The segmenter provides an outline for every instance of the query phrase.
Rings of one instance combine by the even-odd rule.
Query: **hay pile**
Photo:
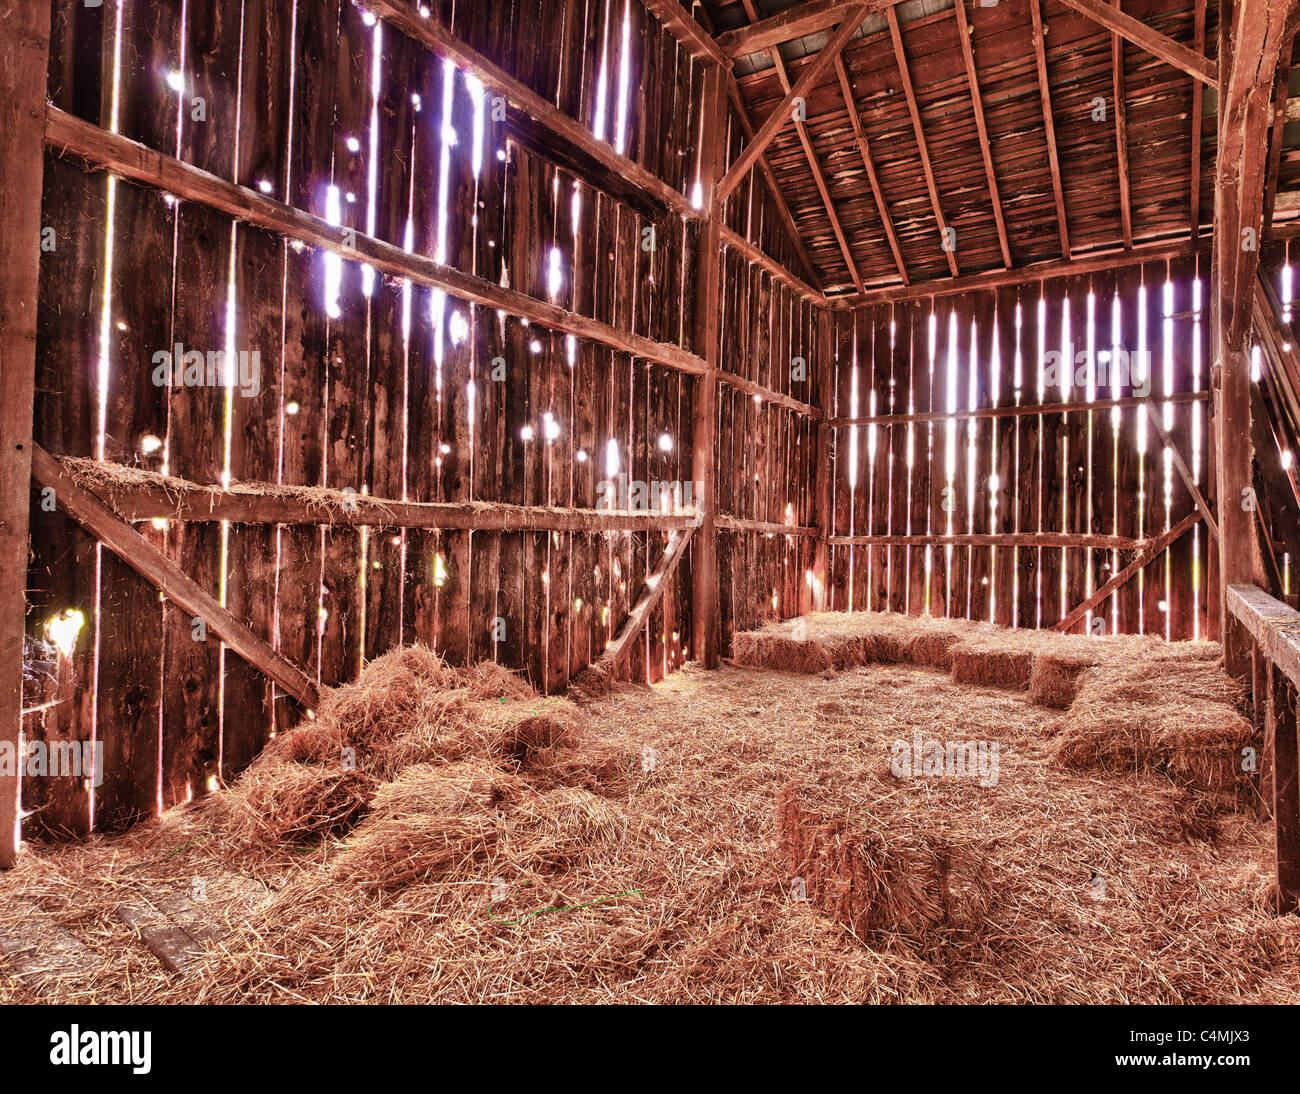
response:
[[[241,794],[243,783],[123,834],[55,847],[31,847],[0,880],[0,930],[21,929],[18,909],[38,906],[83,949],[80,970],[60,980],[58,1002],[184,1003],[663,1002],[1199,1003],[1300,1001],[1300,918],[1272,914],[1270,826],[1159,771],[1062,767],[1028,692],[962,686],[943,673],[898,662],[822,677],[740,668],[681,672],[650,689],[625,686],[577,710],[577,746],[543,744],[518,763],[478,704],[524,710],[514,677],[474,686],[462,670],[441,681],[443,703],[417,704],[425,742],[466,744],[459,760],[420,759],[388,772],[395,755],[374,717],[356,771],[376,781],[369,802],[343,834],[246,841],[214,803]],[[205,916],[231,929],[184,975],[169,974],[118,915],[163,893],[189,892],[195,878],[208,879]],[[890,747],[914,736],[999,743],[1000,779],[894,774]],[[808,902],[791,899],[791,824],[778,825],[778,797],[794,785]],[[0,962],[0,1000],[30,1001],[30,990]],[[252,885],[265,896],[255,904],[235,895]],[[324,759],[278,761],[340,766],[333,752]],[[617,777],[603,784],[600,757]],[[337,744],[349,727],[326,727]]]

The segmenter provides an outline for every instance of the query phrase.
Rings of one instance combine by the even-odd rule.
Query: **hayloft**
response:
[[[134,0],[19,0],[0,43],[0,216],[11,242],[0,281],[0,1000],[222,1002],[1295,1002],[1300,999],[1300,603],[1300,373],[1290,241],[1300,234],[1300,2],[1280,0],[262,0],[176,5]]]

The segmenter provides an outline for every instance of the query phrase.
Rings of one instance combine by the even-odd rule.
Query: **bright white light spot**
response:
[[[265,194],[270,194],[273,190],[273,185],[270,180],[264,179],[259,179],[257,185],[259,190]]]
[[[171,89],[178,92],[182,92],[185,87],[185,83],[183,74],[175,69],[166,73],[166,82]]]
[[[606,476],[611,476],[616,475],[620,469],[620,460],[618,447],[616,441],[611,438],[606,444],[605,465]]]
[[[356,196],[354,192],[349,191],[346,195],[346,201],[349,203],[356,203]]]
[[[140,449],[145,455],[150,455],[156,452],[161,448],[163,444],[162,440],[155,435],[151,434],[145,434],[140,441]]]
[[[658,441],[658,446],[661,451],[668,452],[672,450],[673,446],[673,438],[669,435],[665,433],[659,436]]]
[[[1292,467],[1293,457],[1292,451],[1288,449],[1281,452],[1281,464],[1284,470],[1288,470]]]
[[[376,16],[372,13],[368,11],[362,11],[362,20],[365,26],[374,26],[377,21]]]
[[[441,444],[439,447],[439,451],[443,454],[449,454],[451,450],[450,446],[446,444]]]
[[[453,311],[449,321],[449,332],[451,340],[453,346],[459,346],[465,342],[469,333],[469,325],[464,315],[459,311]]]
[[[585,463],[588,458],[587,453],[583,450],[579,450],[576,454],[575,458],[578,463]]]
[[[697,179],[692,188],[690,199],[693,207],[697,209],[703,208],[704,200],[703,188],[701,182]]]
[[[346,146],[349,151],[355,153],[360,151],[360,142],[358,138],[354,137],[348,137],[346,140]]]
[[[530,351],[534,354],[538,354],[541,352],[542,348],[541,342],[535,339],[530,342]]]
[[[285,406],[285,413],[291,416],[298,414],[300,407],[296,401],[290,401]]]
[[[1159,610],[1162,612],[1168,611],[1168,606],[1166,600],[1161,600],[1158,605]]]
[[[129,329],[127,324],[124,320],[119,320],[116,325],[116,328],[121,332],[125,332]]]
[[[506,154],[504,149],[498,149],[496,154],[498,161],[505,162],[506,158]]]
[[[560,433],[560,429],[558,424],[551,413],[547,412],[544,416],[543,421],[543,433],[548,441],[556,439]]]
[[[563,285],[562,255],[558,247],[551,247],[549,253],[548,261],[547,280],[548,294],[553,298],[557,297]]]
[[[45,639],[55,646],[61,656],[70,658],[75,651],[78,636],[85,622],[85,614],[78,609],[66,609],[50,618],[45,625]]]
[[[421,96],[417,93],[413,93],[411,98],[415,109],[418,113],[422,107],[422,101]]]
[[[521,428],[521,437],[526,441],[533,439],[533,430],[531,426],[526,425]]]
[[[446,582],[449,575],[443,558],[441,554],[436,554],[434,559],[433,570],[434,582],[437,587],[442,587]]]

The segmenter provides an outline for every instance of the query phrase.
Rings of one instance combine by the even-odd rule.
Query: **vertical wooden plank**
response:
[[[1142,479],[1138,441],[1138,417],[1146,414],[1141,408],[1127,408],[1120,411],[1117,435],[1117,461],[1116,490],[1117,534],[1134,539],[1139,535],[1139,495]],[[1119,298],[1120,319],[1115,353],[1122,351],[1131,357],[1139,349],[1139,331],[1142,320],[1138,290],[1141,282],[1141,268],[1134,266],[1117,271],[1117,294]],[[1140,601],[1138,581],[1131,580],[1116,591],[1118,620],[1117,633],[1137,634],[1140,627]],[[1123,376],[1114,359],[1112,365],[1121,379],[1111,385],[1114,397],[1127,397],[1133,393],[1131,364],[1128,376]],[[1121,554],[1118,565],[1122,568],[1130,560]]]
[[[715,184],[721,177],[725,162],[726,100],[723,71],[711,67],[706,77],[703,101],[704,119],[700,151],[700,183],[710,212],[697,241],[696,271],[697,301],[694,319],[695,342],[709,369],[695,384],[691,432],[693,448],[692,479],[702,485],[698,504],[704,517],[691,540],[692,593],[692,643],[698,661],[706,668],[717,667],[719,654],[717,574],[717,539],[713,522],[716,506],[715,452],[717,421],[717,378],[720,356],[718,309],[721,287],[720,261],[722,256],[720,234],[723,211],[715,195]]]
[[[917,312],[916,306],[910,303],[895,310],[893,331],[891,337],[890,398],[891,413],[906,414],[911,407],[912,328]],[[913,428],[909,424],[899,423],[891,427],[890,449],[891,466],[890,535],[909,535],[910,515],[909,493],[911,472],[909,464],[909,438]],[[904,614],[908,609],[909,547],[897,546],[889,549],[889,609]]]
[[[1116,462],[1117,424],[1122,420],[1119,410],[1091,412],[1088,416],[1091,439],[1091,533],[1101,535],[1115,535],[1117,525],[1115,468]],[[1095,357],[1093,366],[1095,398],[1102,399],[1112,398],[1112,356],[1117,337],[1113,324],[1115,293],[1114,276],[1110,273],[1093,275]],[[1122,565],[1118,551],[1096,550],[1092,552],[1091,588],[1095,590],[1105,584]],[[1110,634],[1114,629],[1114,610],[1117,599],[1112,595],[1087,614],[1081,626],[1084,631]]]
[[[996,534],[1009,534],[1015,532],[1019,502],[1018,467],[1020,417],[1001,417],[994,422],[993,438],[996,449],[995,471],[998,487],[992,492],[996,506],[990,531]],[[997,389],[995,406],[1012,408],[1021,397],[1017,357],[1019,352],[1017,308],[1019,293],[1018,286],[1008,286],[996,292],[996,311]],[[1016,623],[1016,571],[1017,547],[999,547],[994,549],[992,562],[993,604],[993,621],[1005,627]]]
[[[996,295],[991,292],[977,294],[973,302],[975,334],[971,363],[972,380],[965,403],[970,410],[992,405],[991,396],[996,305]],[[973,483],[971,489],[969,531],[974,534],[993,533],[990,517],[990,479],[995,471],[994,437],[997,426],[993,419],[972,419],[972,430]],[[970,551],[970,618],[987,621],[992,615],[990,599],[993,584],[992,547],[972,547]]]
[[[1042,414],[1022,416],[1018,421],[1017,532],[1032,533],[1042,531],[1042,440],[1043,418]],[[1031,282],[1020,286],[1019,300],[1021,320],[1020,335],[1020,356],[1021,366],[1018,405],[1032,405],[1043,401],[1042,370],[1043,341],[1040,327],[1042,282]],[[1039,600],[1042,583],[1042,550],[1036,547],[1018,547],[1017,552],[1017,579],[1018,589],[1017,626],[1029,629],[1040,628]]]
[[[50,10],[44,3],[31,3],[10,11],[0,54],[0,128],[6,153],[0,161],[0,218],[15,241],[0,260],[0,368],[6,380],[0,400],[0,433],[5,439],[0,460],[0,628],[0,746],[17,756],[22,727],[25,596],[27,583],[31,454],[34,414],[44,156],[43,128],[46,79],[49,65]],[[19,777],[15,770],[0,774],[0,867],[10,867],[16,862],[19,808]]]
[[[935,422],[932,437],[930,523],[932,536],[949,535],[950,526],[955,526],[956,494],[949,463],[950,454],[955,456],[956,423],[947,418]],[[935,338],[931,382],[931,412],[949,411],[949,378],[956,366],[957,354],[954,342],[959,326],[955,318],[953,300],[938,297],[935,302]],[[930,612],[934,617],[946,617],[950,612],[950,574],[953,557],[952,549],[945,545],[936,545],[931,549]]]
[[[1268,736],[1273,742],[1272,814],[1274,819],[1275,851],[1281,912],[1295,911],[1300,904],[1300,755],[1297,738],[1296,693],[1288,678],[1270,662],[1267,669],[1268,687]]]
[[[1065,417],[1061,438],[1064,494],[1063,531],[1073,534],[1086,534],[1089,530],[1090,475],[1089,448],[1089,413],[1071,413]],[[1064,352],[1065,386],[1063,398],[1071,403],[1086,400],[1088,392],[1088,313],[1091,282],[1087,274],[1064,279],[1064,291],[1068,309],[1069,328]],[[1062,573],[1064,585],[1064,612],[1087,597],[1092,553],[1087,548],[1069,547],[1062,550]]]
[[[1041,500],[1040,531],[1062,533],[1067,510],[1066,498],[1069,488],[1063,461],[1064,446],[1067,442],[1068,417],[1060,414],[1046,414],[1041,417]],[[1044,402],[1063,401],[1071,396],[1069,385],[1073,367],[1073,350],[1064,344],[1064,313],[1067,297],[1067,283],[1062,279],[1044,282],[1044,298],[1046,302],[1042,356],[1046,378],[1043,390]],[[1050,627],[1062,618],[1063,612],[1063,548],[1042,548],[1040,608],[1042,627]]]
[[[275,483],[278,477],[283,409],[282,289],[285,270],[285,242],[270,233],[240,224],[236,231],[234,265],[234,348],[258,354],[259,376],[255,394],[252,388],[238,390],[231,401],[230,473],[232,481]],[[242,34],[246,43],[259,42],[259,49],[244,49],[239,82],[240,128],[234,181],[283,196],[287,175],[286,151],[293,44],[289,21],[292,15],[273,0],[246,0]],[[229,525],[226,534],[226,606],[261,638],[274,643],[278,532],[272,525]],[[222,779],[228,782],[252,760],[274,729],[274,684],[237,657],[227,653],[222,692]]]

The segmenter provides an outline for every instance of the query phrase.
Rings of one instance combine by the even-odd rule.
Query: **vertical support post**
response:
[[[815,488],[813,520],[818,529],[813,562],[813,584],[811,599],[811,610],[825,611],[827,602],[828,564],[828,543],[831,521],[831,426],[828,421],[832,415],[831,406],[834,374],[832,321],[828,310],[823,309],[817,315],[817,405],[824,415],[818,426],[814,465],[815,475]]]
[[[715,516],[716,512],[716,461],[717,395],[720,352],[721,241],[723,204],[717,188],[725,169],[726,125],[725,69],[715,64],[705,73],[700,152],[700,184],[707,201],[707,215],[701,226],[696,253],[696,296],[694,314],[695,351],[706,359],[708,371],[696,379],[692,411],[692,466],[702,520],[692,540],[692,638],[696,660],[709,669],[719,664],[719,622]]]
[[[1227,671],[1240,678],[1248,674],[1248,643],[1242,628],[1230,617],[1221,591],[1234,584],[1262,583],[1262,560],[1255,532],[1251,473],[1250,380],[1247,339],[1262,230],[1266,149],[1270,129],[1273,85],[1283,46],[1295,32],[1296,0],[1224,0],[1221,13],[1219,68],[1212,311],[1215,365],[1211,374],[1218,394],[1215,403],[1215,449],[1220,521],[1219,611]]]
[[[0,253],[0,403],[0,743],[17,750],[21,729],[23,646],[28,546],[42,186],[44,147],[45,94],[50,32],[50,6],[47,0],[22,0],[10,6],[0,44],[0,144],[6,151],[0,158],[0,223],[5,225],[9,241]],[[13,866],[16,860],[18,841],[18,774],[0,772],[0,867]]]
[[[1290,913],[1300,908],[1300,742],[1297,738],[1297,721],[1293,690],[1286,675],[1270,662],[1267,669],[1268,689],[1267,737],[1273,741],[1273,758],[1272,803],[1280,913]]]

